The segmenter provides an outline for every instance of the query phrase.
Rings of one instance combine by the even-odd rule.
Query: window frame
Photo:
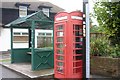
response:
[[[50,11],[50,9],[48,8],[42,8],[43,13],[49,17]]]
[[[27,16],[27,6],[19,6],[19,17],[23,17]],[[23,12],[22,13],[22,11],[23,11]]]
[[[49,32],[38,32],[36,37],[37,37],[37,41],[38,39],[39,37],[40,39],[40,37],[45,39],[45,43],[47,38],[51,38],[51,44],[53,44],[53,33]],[[39,48],[38,46],[39,42],[38,44],[38,40],[37,43],[37,48]],[[40,35],[40,34],[44,34],[45,35]],[[51,34],[52,35],[47,35],[47,34]],[[48,46],[44,46],[46,47],[50,47]],[[45,48],[43,47],[39,47],[41,48]]]
[[[24,35],[24,33],[28,33],[29,32],[13,32],[13,38],[16,37],[27,37],[28,39],[28,40],[24,41],[20,41],[22,40],[18,41],[13,39],[13,43],[28,43],[29,41],[29,37],[28,38],[29,35],[30,34],[26,35]],[[19,33],[20,34],[15,34],[15,33]]]

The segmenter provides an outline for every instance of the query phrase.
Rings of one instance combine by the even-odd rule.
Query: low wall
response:
[[[91,74],[101,75],[111,77],[120,77],[120,58],[111,58],[101,57],[91,56]]]

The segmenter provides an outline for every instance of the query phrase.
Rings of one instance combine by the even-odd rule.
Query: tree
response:
[[[94,12],[93,16],[97,19],[98,22],[100,27],[102,27],[103,30],[101,30],[109,36],[106,36],[110,39],[112,44],[120,44],[120,2],[111,2],[113,3],[109,2],[97,2],[94,7]]]

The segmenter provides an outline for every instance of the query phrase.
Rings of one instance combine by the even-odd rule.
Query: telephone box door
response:
[[[66,47],[66,41],[65,34],[66,36],[65,29],[66,23],[64,22],[60,23],[55,24],[54,31],[54,60],[55,58],[54,62],[55,66],[54,65],[55,76],[57,77],[58,76],[62,78],[64,78],[66,72],[64,71],[66,71],[65,68],[65,61]]]

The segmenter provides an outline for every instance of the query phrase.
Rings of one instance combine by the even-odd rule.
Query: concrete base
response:
[[[15,71],[20,73],[30,78],[35,78],[44,77],[49,78],[47,77],[52,78],[53,78],[54,70],[52,69],[47,69],[36,71],[32,71],[31,68],[31,64],[29,63],[19,63],[15,64],[7,63],[2,63],[3,66]]]

